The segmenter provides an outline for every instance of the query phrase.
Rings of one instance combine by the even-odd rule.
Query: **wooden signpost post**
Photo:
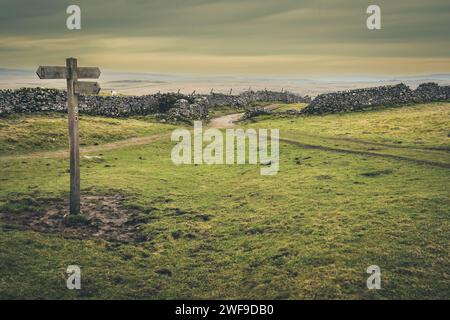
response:
[[[78,78],[99,78],[100,74],[99,68],[95,67],[77,67],[77,59],[69,57],[66,61],[66,67],[58,66],[39,66],[36,72],[40,79],[66,79],[67,83],[67,99],[68,119],[69,133],[70,155],[70,214],[76,214],[80,213],[80,173],[79,140],[78,122],[79,118],[78,109],[78,94],[98,94],[100,90],[100,85],[96,82],[79,82]]]

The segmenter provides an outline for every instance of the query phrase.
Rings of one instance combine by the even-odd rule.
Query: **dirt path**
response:
[[[288,139],[284,138],[280,138],[281,141],[303,148],[310,149],[315,149],[324,151],[374,157],[378,157],[413,162],[417,164],[424,164],[444,168],[450,168],[450,164],[447,163],[418,159],[403,156],[365,151],[346,149],[329,147],[320,145],[307,144],[297,140]],[[137,146],[144,145],[170,137],[170,133],[132,138],[95,146],[89,146],[80,148],[80,153],[83,154],[116,149],[131,146]],[[44,151],[21,155],[5,156],[0,157],[0,160],[16,160],[40,158],[48,158],[69,157],[68,150],[58,150],[56,151]],[[235,122],[241,119],[244,113],[237,113],[218,117],[211,119],[209,123],[209,127],[216,128],[230,128],[236,126]],[[273,104],[265,107],[272,111],[280,106],[277,104]],[[353,141],[363,144],[376,144],[358,139]],[[338,140],[343,140],[345,139],[329,137],[331,138],[322,137],[323,139]],[[397,148],[393,146],[388,146],[391,148]]]
[[[263,108],[270,110],[271,111],[279,108],[280,106],[280,104],[272,104],[270,105],[269,105]]]
[[[137,137],[126,139],[104,144],[91,146],[81,147],[80,150],[80,154],[92,153],[96,152],[105,151],[131,146],[137,146],[144,145],[167,138],[170,138],[170,132],[165,134],[158,134],[149,136]],[[31,152],[33,153],[5,156],[0,156],[0,160],[22,160],[40,158],[69,158],[69,151],[66,149],[60,149],[62,150]],[[215,128],[224,128],[233,127],[235,122],[239,120],[243,115],[243,112],[238,114],[233,114],[211,119],[209,126]]]
[[[132,138],[104,144],[84,147],[80,147],[80,154],[91,153],[95,152],[111,150],[131,146],[138,146],[147,144],[164,139],[170,137],[170,132],[165,134],[160,134],[148,136],[138,137]],[[64,158],[69,156],[69,151],[65,149],[53,151],[43,151],[20,155],[6,156],[0,157],[0,160],[21,160],[39,158]]]
[[[211,119],[209,123],[209,126],[213,128],[229,128],[235,126],[235,122],[239,120],[244,114],[245,113],[239,113],[237,114],[232,114],[215,118]]]
[[[170,137],[170,133],[165,134],[159,134],[148,136],[130,138],[100,145],[81,147],[80,150],[80,154],[83,154],[111,150],[129,146],[138,146],[147,144]],[[69,154],[68,150],[64,149],[60,149],[62,150],[33,152],[28,154],[13,155],[7,156],[0,156],[0,160],[20,160],[40,158],[67,158]],[[242,117],[244,113],[238,113],[214,118],[210,120],[209,126],[215,128],[227,128],[235,126],[234,122],[238,121]],[[280,106],[277,104],[273,104],[265,107],[272,111]]]
[[[123,147],[144,145],[167,138],[170,138],[170,133],[165,134],[159,134],[148,136],[130,138],[100,145],[81,147],[80,150],[80,154],[92,153],[97,152],[118,149]],[[66,148],[61,150],[49,151],[42,151],[25,154],[6,156],[0,156],[0,160],[22,160],[40,158],[69,158],[69,152]],[[211,119],[209,126],[215,128],[226,128],[233,127],[235,122],[239,120],[243,115],[245,113],[240,113],[238,114],[232,114]]]
[[[239,121],[245,113],[237,113],[235,114],[231,114],[214,118],[210,120],[209,125],[210,127],[215,128],[230,128],[235,126],[235,122]],[[269,110],[271,111],[276,109],[280,107],[280,105],[278,104],[272,104],[265,107],[264,108]]]

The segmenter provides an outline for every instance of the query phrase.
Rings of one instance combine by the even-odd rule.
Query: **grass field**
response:
[[[58,150],[64,147],[68,148],[67,117],[65,114],[52,113],[45,114],[33,115],[28,114],[22,115],[14,115],[0,120],[0,127],[1,131],[0,142],[0,156],[13,153],[14,154],[34,151],[53,150]],[[81,115],[79,128],[80,132],[80,146],[95,145],[119,140],[129,138],[168,132],[174,129],[175,127],[158,123],[151,122],[134,119],[122,119],[97,117]]]
[[[101,237],[68,237],[56,232],[38,232],[12,220],[15,215],[24,218],[39,217],[67,196],[69,179],[67,158],[52,151],[67,147],[65,118],[53,114],[17,116],[0,120],[0,209],[3,219],[0,225],[0,298],[53,298],[57,299],[130,298],[159,299],[183,298],[316,299],[413,299],[450,298],[450,173],[449,102],[347,114],[309,117],[263,116],[242,124],[243,128],[280,128],[280,172],[274,176],[261,176],[258,165],[176,166],[169,159],[173,144],[167,135],[175,126],[134,119],[122,120],[83,116],[80,124],[83,144],[97,145],[97,149],[86,149],[81,158],[82,202],[92,196],[119,197],[124,209],[134,212],[139,222],[134,240],[129,242],[108,241]],[[80,265],[82,272],[82,290],[66,290],[66,267],[72,264]],[[381,267],[382,290],[367,290],[366,270],[371,264]],[[102,149],[104,143],[146,135],[160,135],[150,143],[124,144]],[[100,157],[96,161],[83,155]]]

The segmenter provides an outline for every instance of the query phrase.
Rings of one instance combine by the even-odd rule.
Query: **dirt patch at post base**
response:
[[[98,237],[109,241],[132,242],[138,241],[139,234],[138,226],[143,222],[140,211],[127,208],[123,205],[125,197],[120,195],[110,196],[86,195],[81,198],[82,215],[74,219],[65,217],[68,212],[68,200],[49,199],[35,200],[38,209],[11,210],[6,207],[0,208],[0,221],[7,224],[7,226],[47,233],[52,233],[59,234],[65,237],[81,239]],[[16,200],[12,203],[19,203],[27,200]]]

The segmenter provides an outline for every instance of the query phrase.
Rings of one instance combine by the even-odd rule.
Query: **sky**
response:
[[[66,57],[77,57],[80,65],[90,65],[112,70],[172,73],[207,74],[265,74],[318,76],[322,75],[369,74],[406,75],[450,72],[450,0],[400,0],[392,1],[332,0],[145,0],[85,0],[81,1],[53,0],[0,0],[0,68],[34,68],[40,65],[63,65]],[[66,25],[66,8],[73,3],[81,7],[81,30],[67,30]],[[367,8],[371,3],[381,7],[381,30],[368,30],[366,26]]]

